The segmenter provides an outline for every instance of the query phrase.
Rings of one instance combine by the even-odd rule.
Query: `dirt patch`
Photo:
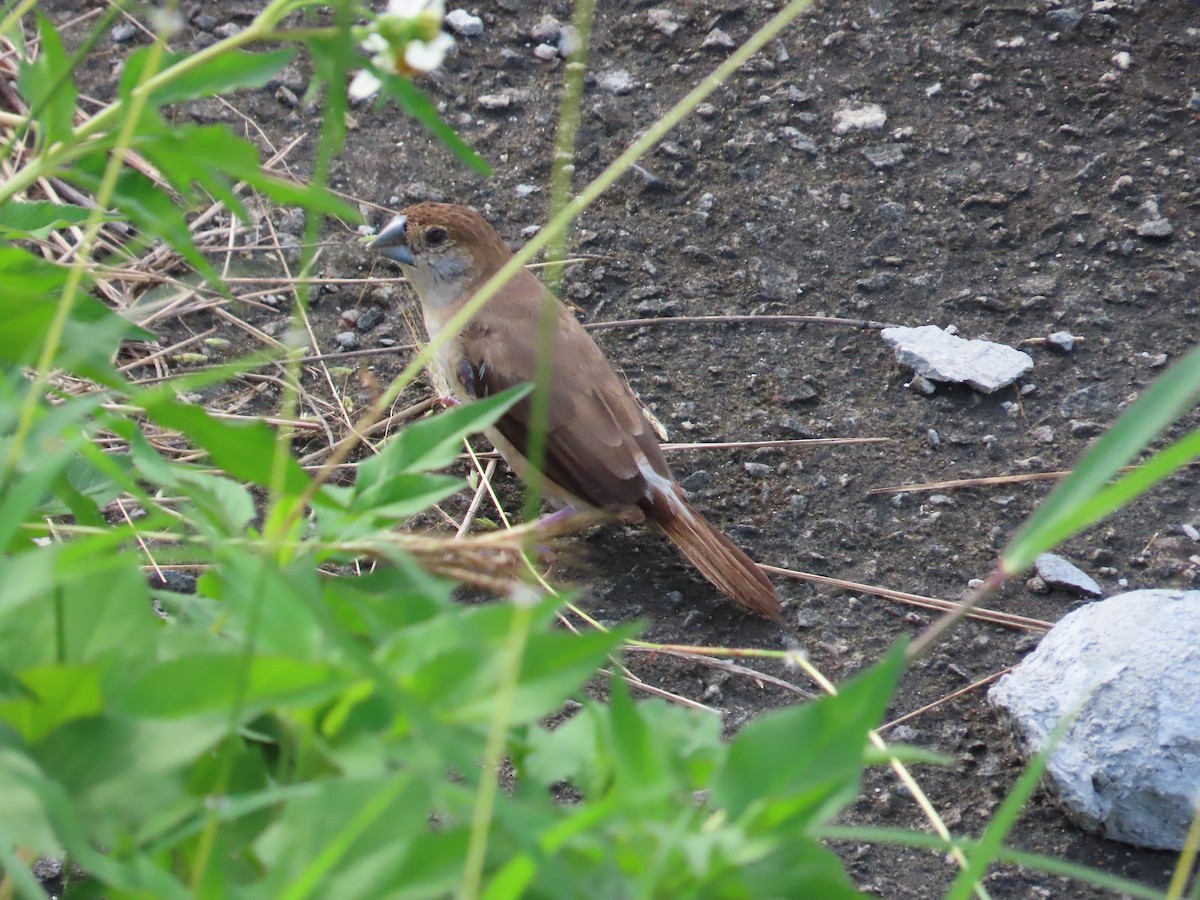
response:
[[[870,489],[931,481],[1065,469],[1123,406],[1197,339],[1200,78],[1200,8],[1193,3],[1108,0],[1078,5],[853,1],[823,6],[787,30],[581,218],[573,247],[597,258],[568,271],[566,293],[590,322],[651,315],[828,314],[912,325],[954,325],[963,336],[1023,346],[1036,362],[1020,386],[988,397],[960,387],[920,396],[875,333],[832,327],[652,325],[597,332],[597,339],[677,441],[744,441],[806,437],[884,437],[891,442],[846,448],[682,451],[670,459],[699,507],[763,562],[946,599],[958,599],[1050,489],[1046,482],[872,496]],[[547,9],[521,0],[472,6],[485,23],[425,85],[445,116],[497,169],[490,181],[470,173],[395,109],[356,109],[345,153],[334,165],[333,186],[367,204],[377,225],[395,208],[427,198],[472,203],[514,244],[545,219],[562,62],[538,60],[531,31]],[[832,680],[845,679],[933,616],[882,598],[781,580],[787,627],[750,618],[720,599],[659,537],[613,526],[581,537],[567,551],[566,575],[591,582],[580,604],[603,621],[646,620],[651,641],[776,648],[798,642]],[[679,27],[670,34],[642,3],[600,3],[579,141],[578,185],[596,174],[728,53],[712,29],[742,42],[779,3],[662,3]],[[888,736],[949,755],[954,769],[919,768],[918,779],[955,832],[977,836],[1021,769],[1006,733],[978,689],[899,725]],[[1062,550],[1109,591],[1194,584],[1196,549],[1178,527],[1200,519],[1193,482],[1182,477]],[[906,676],[889,714],[904,715],[1020,661],[1037,638],[997,625],[967,623]],[[401,289],[329,282],[310,312],[317,349],[329,353],[347,330],[367,349],[393,340],[398,351],[368,362],[379,382],[396,374],[407,357],[409,302]],[[227,122],[280,148],[301,137],[287,164],[304,177],[322,113],[301,104],[309,73],[299,62],[275,84],[225,105],[204,102],[179,115]],[[1175,859],[1084,835],[1041,796],[1027,808],[1010,843],[1162,887]],[[630,667],[647,681],[722,709],[731,728],[793,697],[775,688],[668,658],[632,658]],[[866,845],[838,848],[860,886],[889,898],[936,896],[954,877],[940,855]],[[845,821],[922,829],[918,810],[888,773],[873,772]],[[986,881],[993,897],[1095,898],[1097,890],[1002,865]],[[393,274],[367,255],[348,230],[329,229],[318,273],[326,279]],[[992,605],[1009,612],[1054,622],[1078,602],[1061,593],[1036,594],[1015,582]],[[246,335],[208,313],[193,314],[161,334],[164,346],[214,326],[242,350]],[[834,133],[838,110],[874,103],[887,115],[882,128]],[[129,46],[105,44],[84,69],[97,95],[112,90],[111,66]],[[288,318],[267,306],[242,311],[262,331],[280,336]],[[370,386],[342,372],[335,387],[359,407],[370,401]],[[217,26],[246,18],[246,3],[205,4]],[[1059,330],[1082,339],[1066,354],[1035,341]],[[361,331],[345,312],[378,309],[384,321]],[[305,375],[314,394],[330,398],[323,372]],[[270,384],[256,402],[264,410],[277,396]],[[182,42],[210,40],[193,27]]]

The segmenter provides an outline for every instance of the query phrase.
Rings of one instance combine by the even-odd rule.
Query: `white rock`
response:
[[[450,29],[461,36],[470,37],[481,35],[484,30],[484,23],[480,17],[471,15],[464,9],[459,8],[453,10],[446,14],[443,21]]]
[[[833,133],[840,135],[845,134],[853,130],[881,130],[887,120],[886,114],[882,107],[875,104],[847,104],[836,110],[833,116]]]
[[[558,58],[559,55],[557,47],[546,43],[541,43],[535,47],[533,53],[535,57],[544,61],[549,61]]]
[[[599,89],[607,93],[622,95],[630,93],[633,88],[633,80],[629,71],[622,69],[615,69],[598,73],[596,77],[596,84]]]
[[[1065,558],[1051,553],[1043,553],[1038,556],[1035,562],[1035,569],[1039,577],[1048,585],[1093,598],[1102,596],[1103,592],[1097,582]]]
[[[647,11],[647,17],[651,26],[656,30],[669,37],[678,31],[680,25],[675,19],[672,11],[664,8],[653,8]]]
[[[1058,722],[1075,715],[1052,754],[1047,770],[1049,785],[1074,821],[1109,838],[1147,847],[1180,850],[1195,812],[1196,797],[1200,796],[1200,591],[1140,590],[1084,606],[1063,618],[1024,662],[989,690],[989,700],[1008,714],[1029,752],[1044,750]]]
[[[579,52],[582,47],[582,42],[576,27],[572,25],[564,25],[560,30],[557,41],[557,45],[560,55],[564,58],[568,58]]]
[[[882,329],[881,336],[894,350],[899,363],[913,368],[918,374],[935,381],[964,383],[985,393],[991,393],[1012,383],[1032,368],[1033,360],[1028,354],[1005,345],[979,340],[967,340],[954,336],[935,326],[922,326],[917,328],[897,327]]]
[[[707,35],[701,43],[701,48],[709,48],[713,47],[721,49],[730,49],[736,46],[734,41],[729,34],[718,28],[713,28]]]

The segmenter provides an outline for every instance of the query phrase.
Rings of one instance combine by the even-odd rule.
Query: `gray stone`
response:
[[[543,15],[541,19],[530,29],[530,37],[534,40],[538,42],[552,43],[557,41],[562,27],[560,21],[549,15]]]
[[[701,43],[701,48],[733,49],[736,45],[732,38],[725,32],[718,28],[713,28],[707,35]]]
[[[481,18],[470,14],[464,9],[458,8],[447,13],[443,21],[450,30],[464,37],[473,37],[481,35],[484,30],[484,24]]]
[[[674,19],[674,15],[670,10],[662,8],[654,8],[647,11],[647,17],[651,26],[656,30],[669,37],[676,33],[680,26],[678,22]]]
[[[880,336],[894,349],[898,363],[911,367],[920,375],[936,381],[964,383],[985,393],[991,393],[1012,383],[1032,368],[1033,360],[1028,354],[1007,346],[983,340],[965,340],[932,325],[914,328],[898,327],[883,329]]]
[[[342,351],[349,351],[357,349],[360,345],[358,335],[352,331],[347,331],[336,334],[334,338],[335,342]]]
[[[1173,233],[1173,226],[1167,218],[1163,217],[1148,220],[1139,225],[1137,229],[1137,234],[1142,237],[1148,238],[1163,239],[1170,237]]]
[[[629,94],[633,89],[633,78],[628,70],[620,69],[614,69],[598,73],[596,77],[596,84],[599,89],[607,93],[618,95]]]
[[[1099,585],[1088,575],[1063,557],[1050,553],[1043,553],[1036,558],[1035,567],[1037,574],[1047,585],[1069,591],[1084,596],[1095,598],[1102,596],[1103,592]]]
[[[565,58],[570,57],[580,51],[582,44],[578,31],[574,25],[565,25],[560,30],[558,35],[557,44],[560,55]]]
[[[119,44],[131,41],[137,35],[137,28],[133,24],[126,22],[122,22],[113,28],[111,34],[112,41]]]
[[[1129,174],[1123,174],[1115,180],[1109,192],[1110,196],[1114,198],[1121,198],[1127,196],[1133,192],[1134,184],[1134,180]]]
[[[893,168],[904,161],[904,151],[900,145],[892,144],[883,144],[881,145],[869,145],[862,148],[860,152],[876,169],[885,170]]]
[[[385,315],[384,310],[377,306],[372,306],[362,312],[356,324],[357,330],[362,333],[367,333],[371,331],[384,321]]]
[[[1023,663],[989,690],[989,700],[1009,716],[1020,739],[1030,754],[1046,749],[1060,724],[1066,722],[1047,765],[1047,783],[1074,821],[1111,839],[1150,848],[1181,850],[1200,791],[1200,591],[1140,590],[1087,605],[1066,615]]]
[[[1058,331],[1047,336],[1046,341],[1047,346],[1060,350],[1064,352],[1069,352],[1073,349],[1076,339],[1069,331]]]
[[[1045,17],[1052,27],[1061,32],[1069,32],[1074,30],[1082,20],[1083,14],[1078,10],[1071,8],[1049,10]]]
[[[491,111],[498,111],[505,110],[514,105],[516,101],[516,97],[512,92],[506,91],[493,94],[485,94],[478,97],[477,102],[480,108]]]
[[[875,104],[845,104],[834,113],[832,130],[835,134],[842,135],[855,130],[880,130],[887,121],[886,113],[883,108]]]

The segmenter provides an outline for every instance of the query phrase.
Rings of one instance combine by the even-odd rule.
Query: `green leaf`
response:
[[[25,201],[11,200],[0,206],[0,238],[11,240],[20,239],[43,239],[55,230],[84,223],[91,213],[90,209],[76,205],[43,201]],[[105,215],[105,221],[113,218]]]
[[[255,842],[254,850],[266,870],[262,895],[277,898],[395,896],[402,881],[384,881],[411,852],[412,838],[428,829],[429,785],[424,779],[404,770],[373,778],[330,778],[317,785],[311,795],[290,800],[272,826]]]
[[[0,718],[19,732],[26,741],[36,742],[64,723],[77,719],[99,714],[103,708],[99,667],[89,664],[40,667],[23,672],[21,678],[24,686],[33,696],[27,699],[0,701]]]
[[[1104,490],[1110,479],[1144,449],[1168,426],[1194,405],[1200,392],[1200,346],[1177,362],[1153,383],[1121,416],[1113,427],[1097,441],[1075,468],[1071,475],[1060,484],[1008,544],[1001,557],[1001,568],[1010,576],[1018,575],[1030,567],[1038,555],[1098,520],[1194,457],[1194,444],[1189,440],[1182,451],[1160,454],[1149,470],[1096,505],[1088,506]]]
[[[140,391],[132,395],[132,401],[142,407],[154,422],[162,426],[179,431],[210,455],[214,463],[235,478],[264,486],[271,486],[274,462],[276,434],[263,422],[227,422],[215,418],[202,408],[178,401],[169,390]],[[309,480],[308,476],[295,459],[289,455],[284,459],[283,486],[288,493],[297,494],[304,490]]]
[[[321,517],[323,535],[334,540],[345,540],[360,537],[413,516],[466,487],[463,479],[450,476],[422,474],[396,474],[386,481],[377,482],[373,489],[359,494],[351,489],[326,487],[322,492],[322,507],[331,511]],[[331,513],[334,509],[346,511],[343,515],[335,516]]]
[[[4,796],[4,803],[0,804],[0,841],[38,854],[56,856],[61,855],[63,847],[55,833],[54,823],[36,791],[31,788],[30,783],[45,784],[45,779],[35,763],[18,747],[5,745],[8,741],[0,741],[0,796]],[[27,871],[28,859],[19,866]]]
[[[712,799],[735,819],[755,811],[770,821],[798,818],[808,822],[820,815],[834,798],[849,800],[858,783],[868,731],[879,723],[904,664],[903,646],[897,646],[878,664],[845,684],[838,694],[800,706],[766,714],[743,729],[730,747],[728,756],[712,784]]]
[[[77,99],[77,92],[71,76],[70,64],[55,27],[42,13],[37,13],[41,50],[37,59],[31,62],[23,61],[18,70],[18,84],[39,127],[39,144],[44,148],[69,138],[73,130]]]
[[[243,485],[231,479],[199,472],[180,471],[176,473],[177,483],[198,515],[210,526],[209,534],[217,538],[238,536],[244,532],[246,526],[257,514],[252,496]]]
[[[550,631],[531,634],[527,643],[512,702],[510,721],[517,725],[535,721],[553,712],[585,683],[627,639],[637,633],[637,625],[624,625],[607,632],[591,630],[578,634]],[[487,721],[494,705],[494,672],[491,667],[480,665],[475,678],[476,699],[464,702],[446,712],[458,721]],[[552,609],[559,604],[554,598]]]
[[[519,385],[485,399],[458,406],[408,426],[386,444],[382,452],[360,464],[357,469],[356,489],[362,503],[373,505],[371,497],[386,492],[388,481],[400,474],[422,472],[451,465],[460,451],[462,440],[468,435],[479,432],[490,426],[531,390],[530,385]]]
[[[164,175],[183,196],[194,198],[197,185],[226,204],[234,213],[245,219],[249,218],[240,199],[233,189],[234,182],[243,181],[282,205],[303,207],[317,213],[337,216],[353,222],[362,221],[357,209],[319,185],[294,183],[269,174],[262,168],[258,149],[223,125],[173,125],[159,119],[139,133],[136,146]]]
[[[492,174],[492,168],[477,152],[463,141],[454,130],[442,119],[433,103],[409,80],[391,73],[378,70],[372,64],[371,69],[382,80],[382,89],[376,104],[380,108],[390,96],[404,111],[418,120],[453,152],[459,159],[477,172],[489,178]]]
[[[148,588],[137,557],[129,553],[100,550],[105,545],[83,538],[69,544],[38,548],[0,560],[0,578],[5,587],[0,608],[0,659],[16,671],[58,663],[110,662],[123,656],[150,652],[162,624],[151,607]]]
[[[196,655],[140,667],[129,682],[113,689],[112,709],[137,718],[173,719],[214,712],[226,714],[240,701],[243,721],[271,707],[318,703],[344,689],[349,680],[331,665],[284,657],[258,655],[248,659],[239,651],[222,654]]]
[[[4,340],[0,342],[0,360],[30,365],[40,353],[68,276],[68,268],[47,261],[21,248],[0,246],[0,281],[5,287],[0,293],[0,319],[3,323]],[[62,345],[54,364],[86,375],[97,367],[110,368],[108,362],[123,338],[153,339],[153,335],[118,316],[101,302],[85,294],[78,294],[75,299]]]
[[[124,216],[137,225],[148,239],[165,241],[212,284],[222,284],[218,273],[196,247],[183,210],[148,177],[137,171],[126,168],[118,176],[112,195],[112,205]],[[62,175],[92,193],[98,190],[103,169],[108,159],[107,152],[93,152],[79,161]]]
[[[32,756],[49,778],[63,787],[95,840],[111,844],[120,837],[154,832],[177,817],[176,805],[184,802],[198,808],[201,798],[187,800],[185,768],[213,748],[226,732],[227,715],[223,712],[204,717],[139,721],[105,715],[70,721],[30,748]]]
[[[253,53],[243,50],[231,49],[209,58],[199,65],[177,74],[155,88],[149,95],[148,104],[153,107],[232,92],[239,89],[263,87],[295,57],[295,50],[288,49],[265,53]],[[138,85],[151,48],[146,47],[131,53],[124,64],[120,85],[121,96],[127,96]],[[189,58],[189,54],[169,53],[164,55],[160,69],[164,72]]]

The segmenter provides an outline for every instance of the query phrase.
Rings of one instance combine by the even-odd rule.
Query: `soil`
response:
[[[1022,347],[1036,363],[1019,385],[988,395],[949,385],[921,395],[875,331],[829,326],[654,324],[597,331],[595,337],[677,442],[873,437],[889,442],[836,447],[676,451],[670,460],[699,507],[762,562],[953,601],[991,569],[999,550],[1052,487],[1048,481],[878,494],[870,490],[925,482],[1064,470],[1146,385],[1199,337],[1200,7],[1186,0],[1101,0],[1068,9],[1045,2],[850,0],[820,5],[784,32],[580,218],[572,248],[595,257],[568,270],[565,292],[589,322],[656,316],[810,314],[957,327],[959,334]],[[459,38],[456,54],[422,84],[446,118],[497,170],[490,180],[471,173],[395,107],[359,107],[331,184],[361,202],[376,227],[404,204],[435,198],[470,204],[484,212],[514,246],[545,220],[563,62],[536,59],[531,31],[547,11],[568,22],[569,5],[497,0],[468,7],[484,19],[483,35]],[[873,595],[778,578],[787,623],[782,627],[740,613],[687,567],[663,538],[614,525],[566,542],[563,577],[590,583],[579,603],[601,621],[645,620],[647,640],[735,647],[801,646],[832,681],[848,678],[935,614]],[[731,51],[702,43],[717,28],[739,44],[781,6],[770,2],[600,2],[579,137],[576,185],[584,185]],[[950,757],[952,768],[918,767],[918,779],[955,833],[978,836],[1023,765],[981,688],[952,699],[886,733]],[[1199,549],[1179,529],[1200,519],[1193,476],[1180,476],[1060,550],[1112,592],[1195,584]],[[1021,661],[1037,634],[969,621],[905,676],[888,716],[900,717]],[[308,63],[298,62],[268,88],[180,112],[252,135],[243,114],[278,148],[300,137],[286,164],[300,178],[310,171],[322,111],[303,105]],[[1163,887],[1176,858],[1107,841],[1077,829],[1046,795],[1028,805],[1008,843]],[[412,304],[402,287],[328,282],[310,313],[318,350],[333,353],[347,311],[385,305],[383,324],[359,336],[366,349],[394,339],[398,351],[360,363],[385,384],[407,360]],[[768,684],[663,656],[629,662],[642,679],[721,710],[731,728],[796,697]],[[838,847],[860,887],[887,899],[938,897],[955,875],[942,855],[864,844]],[[889,772],[872,771],[845,822],[924,829],[923,817]],[[985,884],[994,898],[1111,896],[1094,888],[1010,866],[995,866]],[[344,227],[328,227],[318,273],[324,279],[394,276]],[[1081,600],[1014,581],[990,604],[996,609],[1054,622]],[[888,117],[882,129],[833,133],[834,113],[845,104],[878,104]],[[237,343],[244,336],[226,322],[198,312],[164,329],[162,345],[214,326]],[[88,63],[100,94],[128,45],[105,43]],[[244,22],[255,5],[234,1],[203,4],[217,23]],[[370,402],[370,384],[342,375],[337,384],[357,409]],[[245,318],[272,334],[282,332],[284,313],[250,308]],[[679,28],[670,36],[651,23],[650,7],[667,8]],[[1081,339],[1066,353],[1040,341],[1061,330]],[[518,485],[502,477],[511,508],[517,508]],[[508,97],[505,109],[486,109],[485,95]],[[796,683],[800,673],[753,664]],[[189,26],[180,43],[209,39]],[[307,385],[329,396],[314,368]]]

